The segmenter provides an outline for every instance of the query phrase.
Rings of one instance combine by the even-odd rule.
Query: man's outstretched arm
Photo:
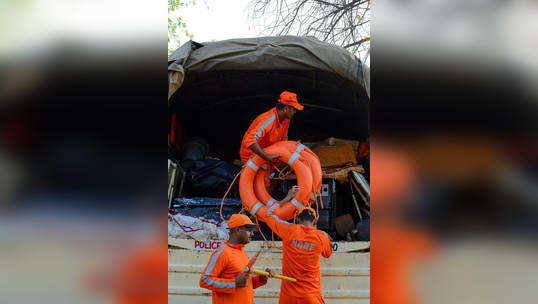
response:
[[[264,151],[263,150],[257,142],[249,146],[248,148],[261,157],[266,161],[277,162],[280,155],[275,155],[271,156],[269,155]]]
[[[288,193],[285,198],[279,201],[278,204],[281,206],[287,202],[291,201],[291,199],[295,197],[295,195],[299,192],[300,188],[297,186],[293,186],[288,192]]]
[[[295,228],[295,225],[282,220],[275,214],[273,212],[275,209],[281,207],[278,205],[282,202],[282,204],[286,202],[286,198],[291,195],[291,199],[297,192],[299,188],[298,187],[294,187],[288,191],[287,197],[283,200],[279,202],[279,204],[274,204],[269,208],[265,209],[265,213],[261,210],[256,213],[256,216],[266,223],[272,231],[284,240]]]

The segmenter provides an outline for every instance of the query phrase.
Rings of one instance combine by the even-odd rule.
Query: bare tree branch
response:
[[[370,33],[370,0],[251,0],[250,11],[250,19],[254,27],[260,29],[262,34],[275,35],[285,35],[292,34],[301,36],[306,35],[314,36],[323,41],[341,46],[362,58],[367,58],[369,41]]]
[[[343,47],[346,48],[354,46],[359,45],[360,45],[365,42],[370,41],[370,40],[369,36],[368,38],[364,38],[358,41],[352,43],[345,46]]]

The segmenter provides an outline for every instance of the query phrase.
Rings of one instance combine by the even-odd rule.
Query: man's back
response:
[[[290,295],[299,297],[305,294],[321,293],[320,266],[320,254],[327,258],[332,254],[330,241],[327,235],[313,227],[306,227],[302,225],[293,225],[295,229],[291,233],[284,235],[283,242],[283,274],[297,279],[297,283],[286,281],[282,281],[282,292]]]
[[[329,238],[324,232],[318,230],[314,227],[308,227],[301,225],[292,224],[281,220],[273,214],[270,208],[266,214],[257,213],[257,216],[261,218],[274,232],[282,238],[283,242],[283,275],[292,277],[297,279],[297,282],[282,281],[281,286],[281,293],[297,297],[302,297],[306,294],[317,294],[321,295],[320,264],[320,255],[326,258],[331,256],[332,250]]]

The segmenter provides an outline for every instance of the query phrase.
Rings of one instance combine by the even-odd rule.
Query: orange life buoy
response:
[[[310,169],[312,174],[313,179],[314,193],[319,194],[321,190],[322,178],[322,171],[320,162],[318,157],[306,146],[297,142],[291,141],[283,141],[284,145],[288,147],[291,151],[295,151],[300,153],[301,159]],[[312,196],[311,199],[316,200]]]
[[[311,202],[315,201],[316,197],[321,191],[322,175],[321,166],[318,158],[309,148],[297,142],[289,141],[284,141],[280,143],[285,146],[290,153],[299,153],[301,157],[299,159],[302,163],[310,169],[313,180],[313,190],[310,194],[309,198]],[[259,201],[270,207],[277,202],[267,191],[264,179],[267,170],[260,168],[256,174],[254,180],[254,192]],[[290,217],[287,213],[284,217]]]
[[[308,202],[312,189],[312,177],[311,170],[299,160],[299,153],[290,153],[287,147],[282,142],[278,142],[264,149],[265,152],[270,155],[280,155],[279,160],[286,163],[292,167],[297,177],[300,190],[294,198],[280,207],[278,204],[274,204],[269,211],[276,215],[283,220],[287,220],[291,218],[296,210],[302,210]],[[257,155],[256,155],[248,160],[241,174],[239,184],[240,194],[243,204],[250,213],[254,216],[261,208],[265,213],[267,207],[259,200],[254,191],[253,183],[256,174],[260,167],[267,162]]]

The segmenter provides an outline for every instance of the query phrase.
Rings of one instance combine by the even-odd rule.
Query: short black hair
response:
[[[307,209],[303,209],[297,216],[297,218],[302,222],[311,221],[309,222],[314,222],[315,218],[315,217],[311,210]]]
[[[276,104],[276,108],[280,110],[287,106],[287,105],[281,103],[277,101]]]

